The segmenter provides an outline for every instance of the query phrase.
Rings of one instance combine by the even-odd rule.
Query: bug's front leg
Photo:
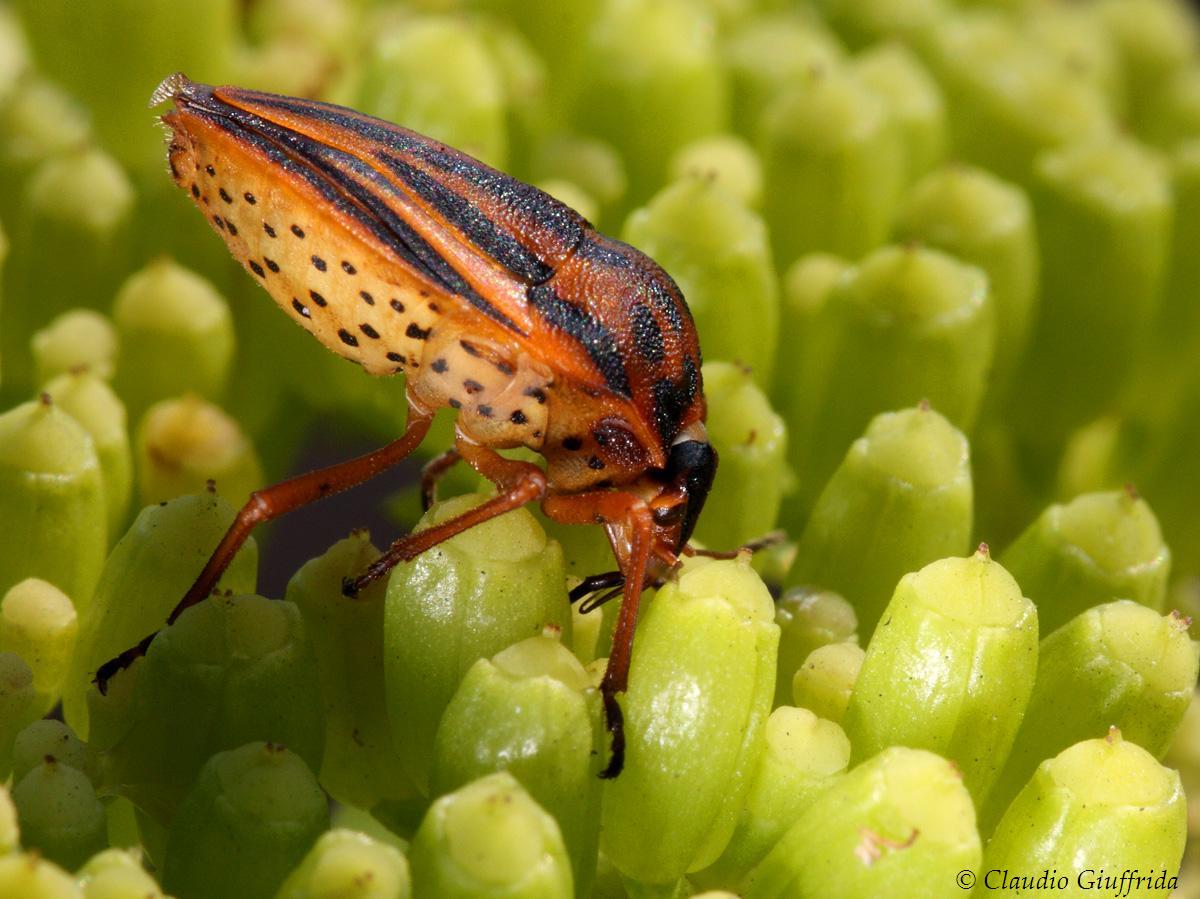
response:
[[[614,779],[623,769],[625,742],[623,714],[616,695],[626,691],[634,636],[641,593],[645,586],[653,542],[653,518],[649,505],[641,498],[629,493],[596,491],[572,496],[552,496],[543,501],[543,510],[552,520],[568,524],[601,523],[622,528],[625,540],[614,541],[614,551],[624,577],[623,595],[607,667],[601,685],[607,727],[612,736],[612,757],[600,776]]]
[[[400,438],[377,450],[351,460],[301,475],[255,492],[241,509],[193,584],[167,618],[166,625],[172,625],[184,611],[209,596],[224,572],[257,525],[267,522],[314,501],[360,484],[399,463],[413,452],[425,437],[432,420],[432,414],[410,405],[405,432]],[[146,652],[157,631],[97,669],[95,682],[103,694],[110,678]]]

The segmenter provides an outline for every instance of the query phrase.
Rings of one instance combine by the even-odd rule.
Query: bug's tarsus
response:
[[[594,593],[614,587],[621,587],[624,583],[624,574],[617,570],[587,576],[569,592],[569,599],[572,604]],[[581,609],[582,612],[588,609]],[[594,608],[595,604],[590,607]]]
[[[603,779],[612,779],[617,777],[623,769],[625,754],[625,739],[623,713],[615,695],[604,691],[603,696],[607,728],[611,735],[611,755],[608,763],[598,776]]]
[[[151,643],[159,632],[157,631],[140,640],[138,644],[126,650],[116,657],[103,664],[98,668],[93,680],[101,695],[106,695],[109,682],[117,673],[128,668],[135,661],[145,655]]]

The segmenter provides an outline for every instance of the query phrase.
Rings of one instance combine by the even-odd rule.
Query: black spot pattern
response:
[[[255,274],[261,278],[265,278],[265,272],[261,265],[256,260],[249,260],[248,264],[250,268]]]
[[[349,346],[354,347],[358,347],[358,341],[355,336],[344,329],[338,329],[338,335],[342,342]]]
[[[375,301],[371,293],[365,290],[361,290],[359,293],[360,298],[368,305],[374,305]]]
[[[263,225],[263,229],[267,236],[271,238],[276,238],[277,236],[275,229],[268,223],[264,222]]]
[[[311,318],[311,314],[307,307],[300,302],[298,298],[292,298],[292,306],[298,314],[305,318]]]
[[[325,307],[327,303],[326,299],[321,294],[314,290],[310,290],[309,293],[310,297],[315,304],[321,307]]]
[[[293,235],[299,239],[304,239],[305,235],[304,230],[297,225],[294,224],[290,226],[290,230],[293,234]]]
[[[430,367],[435,372],[441,374],[446,372],[449,368],[446,359],[439,357],[432,362]]]
[[[431,332],[431,329],[421,329],[414,321],[407,326],[405,334],[410,338],[418,340],[427,340]]]
[[[361,323],[359,327],[363,334],[372,339],[379,339],[379,334],[369,323]]]
[[[327,265],[324,259],[316,255],[311,255],[311,261],[315,269],[321,272],[325,272],[327,268]]]

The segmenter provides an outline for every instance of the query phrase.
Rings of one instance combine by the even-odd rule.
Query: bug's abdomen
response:
[[[455,327],[456,322],[447,322],[427,345],[424,365],[418,374],[410,378],[409,391],[413,398],[431,408],[448,406],[459,411],[458,428],[480,444],[496,447],[524,446],[541,451],[547,433],[553,384],[552,372],[525,352],[481,336],[476,328]]]

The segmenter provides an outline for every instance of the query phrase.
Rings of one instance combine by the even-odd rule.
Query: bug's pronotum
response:
[[[461,459],[496,484],[498,494],[481,505],[436,527],[401,538],[345,589],[351,595],[392,568],[469,527],[534,500],[557,522],[604,525],[620,570],[586,579],[572,598],[605,588],[624,593],[602,691],[614,751],[604,776],[615,776],[622,767],[624,739],[618,695],[626,686],[639,597],[644,585],[662,579],[685,549],[712,483],[718,459],[706,436],[698,340],[688,308],[670,276],[638,250],[598,234],[580,215],[543,193],[434,140],[342,107],[230,87],[210,87],[175,73],[158,86],[151,103],[174,102],[162,119],[170,129],[169,171],[239,260],[288,314],[329,348],[377,375],[404,372],[409,408],[405,433],[379,451],[257,491],[245,506],[168,622],[207,596],[254,526],[318,498],[363,482],[406,457],[420,444],[438,407],[458,409],[455,447],[426,467],[426,500],[439,473]],[[503,458],[496,449],[525,446],[544,456],[547,468]],[[99,685],[147,648],[149,638],[97,671]]]

